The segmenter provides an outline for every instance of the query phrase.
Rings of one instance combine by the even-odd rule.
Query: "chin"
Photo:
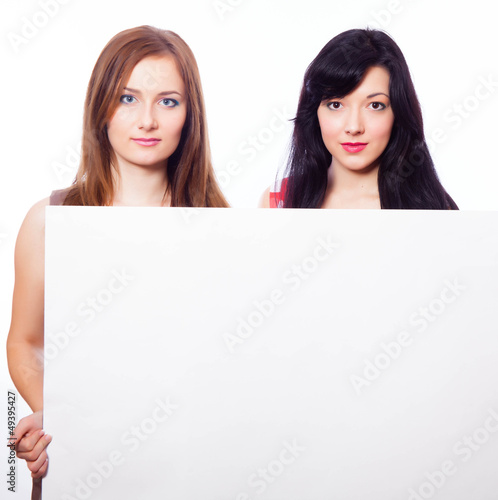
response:
[[[366,165],[364,164],[360,165],[356,165],[348,167],[348,170],[359,173],[368,173],[375,169],[379,167],[378,163],[372,163]]]
[[[167,161],[167,158],[163,158],[145,159],[141,159],[137,160],[137,164],[142,166],[145,167],[157,167],[166,165]]]

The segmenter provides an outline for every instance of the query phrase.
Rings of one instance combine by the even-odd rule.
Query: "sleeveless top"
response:
[[[284,204],[284,198],[287,185],[287,177],[281,181],[280,190],[276,191],[270,191],[269,196],[269,202],[270,208],[283,208]]]
[[[51,195],[50,196],[50,205],[63,205],[66,197],[69,191],[69,187],[64,189],[56,190],[52,191]]]

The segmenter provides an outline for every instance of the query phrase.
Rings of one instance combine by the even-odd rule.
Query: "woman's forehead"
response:
[[[152,91],[163,92],[171,91],[175,90],[182,93],[184,86],[183,78],[182,78],[175,58],[170,54],[163,54],[165,55],[149,56],[141,59],[134,67],[125,85],[126,87],[130,87],[138,90],[152,92]]]

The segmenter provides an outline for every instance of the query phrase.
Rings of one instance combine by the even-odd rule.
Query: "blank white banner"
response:
[[[50,468],[44,483],[44,498],[50,500],[166,498],[176,500],[427,500],[495,500],[498,489],[496,466],[498,455],[498,313],[498,212],[456,212],[63,207],[47,208],[46,243],[45,430],[55,436],[49,448]]]

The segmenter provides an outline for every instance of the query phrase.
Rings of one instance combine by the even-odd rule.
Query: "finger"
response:
[[[12,444],[16,445],[29,431],[30,430],[30,426],[26,423],[21,420],[14,430],[13,435],[8,438],[8,445],[6,446],[11,446]]]
[[[37,473],[39,470],[43,465],[47,459],[48,457],[46,451],[42,451],[38,457],[35,460],[31,461],[26,461],[29,470],[33,473]]]
[[[20,420],[18,424],[14,430],[14,435],[10,438],[10,440],[14,439],[18,441],[23,438],[24,435],[28,434],[32,434],[33,432],[42,428],[42,415],[41,410],[25,417]]]
[[[31,427],[29,419],[24,418],[19,421],[19,422],[15,428],[14,431],[13,439],[21,438],[26,432],[28,432]]]
[[[46,434],[40,437],[34,447],[30,450],[26,452],[18,452],[17,454],[18,458],[26,460],[30,462],[37,461],[39,457],[51,441],[53,436]]]
[[[44,430],[39,430],[30,434],[26,434],[23,438],[18,441],[16,446],[17,456],[20,458],[25,458],[20,455],[26,452],[31,452],[39,441],[45,434]]]
[[[47,457],[39,469],[35,472],[31,472],[31,477],[35,479],[37,478],[41,478],[45,476],[48,470],[49,461]]]

